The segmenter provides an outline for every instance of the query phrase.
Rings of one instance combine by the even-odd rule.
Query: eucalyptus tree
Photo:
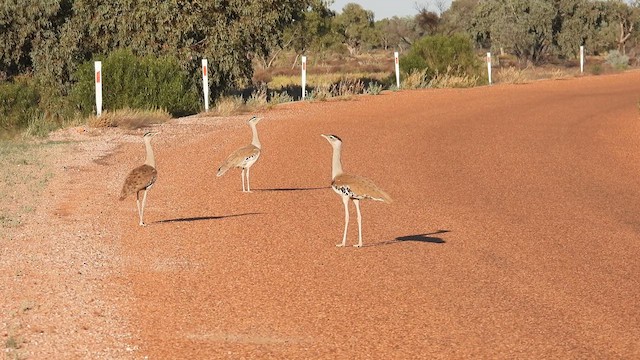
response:
[[[351,55],[357,54],[365,44],[369,44],[373,43],[376,35],[374,21],[374,13],[355,3],[347,3],[340,14],[335,17],[333,26],[335,31],[342,40]]]
[[[472,29],[478,40],[489,40],[493,49],[504,49],[512,53],[522,60],[527,60],[537,63],[547,55],[553,41],[553,27],[552,21],[555,15],[555,9],[551,2],[543,0],[487,0],[479,3],[475,10],[474,21]]]
[[[20,0],[4,0],[0,9],[0,74],[11,77],[19,74],[33,71],[34,66],[32,58],[34,53],[51,39],[70,15],[71,2],[63,0],[44,0],[40,1]]]

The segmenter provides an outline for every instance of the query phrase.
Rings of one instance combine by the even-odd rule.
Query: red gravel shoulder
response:
[[[252,139],[245,116],[226,118],[194,117],[174,120],[157,128],[161,131],[153,140],[159,178],[148,195],[144,229],[138,226],[135,200],[117,201],[126,172],[145,161],[141,133],[109,131],[93,136],[63,133],[59,137],[81,136],[83,141],[56,163],[58,171],[34,220],[20,244],[40,262],[19,287],[39,303],[29,316],[9,317],[5,324],[20,318],[23,325],[43,324],[37,336],[24,331],[23,354],[33,358],[83,358],[90,350],[107,358],[440,358],[640,358],[640,176],[639,71],[616,75],[465,89],[398,91],[340,101],[288,104],[262,113],[258,129],[263,147],[261,157],[251,169],[252,194],[241,193],[240,173],[236,169],[217,179],[216,169],[229,153]],[[362,201],[364,249],[334,247],[342,238],[344,214],[340,199],[330,188],[331,148],[319,134],[334,133],[342,138],[344,171],[369,178],[392,196],[393,204]],[[356,213],[352,205],[348,245],[357,243]],[[5,287],[14,306],[22,296]],[[5,245],[7,255],[15,256],[19,248]],[[86,145],[105,149],[99,154],[82,147]],[[50,297],[36,294],[35,289],[51,291]],[[78,165],[64,165],[76,158],[85,160]],[[46,272],[37,266],[49,266],[58,271]]]

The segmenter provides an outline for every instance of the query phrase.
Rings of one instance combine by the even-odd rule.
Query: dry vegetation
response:
[[[59,143],[35,141],[0,141],[0,166],[3,170],[0,174],[0,216],[0,239],[5,232],[1,228],[14,228],[19,227],[24,223],[24,219],[36,209],[36,200],[41,194],[52,175],[46,156],[45,147],[54,146]]]
[[[126,129],[138,129],[153,124],[158,124],[163,123],[171,119],[171,115],[167,112],[163,110],[148,110],[126,109],[120,109],[122,110],[106,111],[99,116],[92,116],[87,119],[87,124],[92,127],[118,127]]]

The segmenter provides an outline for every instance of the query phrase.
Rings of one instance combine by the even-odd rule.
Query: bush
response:
[[[606,55],[605,62],[610,65],[614,68],[619,70],[623,70],[627,68],[629,63],[629,57],[621,53],[617,50],[612,50]]]
[[[437,75],[446,74],[450,76],[471,77],[481,77],[481,65],[480,61],[474,52],[471,41],[463,35],[456,35],[450,36],[437,35],[423,37],[414,43],[408,53],[400,59],[400,67],[404,75],[425,71],[426,80],[430,80]]]
[[[9,82],[0,84],[0,130],[4,133],[10,133],[16,130],[26,128],[33,119],[40,116],[41,112],[38,106],[41,98],[34,81],[28,78],[16,78],[13,82]]]
[[[144,110],[163,109],[175,116],[182,116],[195,113],[200,109],[200,102],[193,78],[182,68],[174,57],[137,57],[129,50],[117,50],[109,55],[103,62],[103,103],[105,108],[111,111],[128,108]],[[94,61],[83,63],[74,76],[75,83],[72,89],[72,97],[86,116],[95,110]]]

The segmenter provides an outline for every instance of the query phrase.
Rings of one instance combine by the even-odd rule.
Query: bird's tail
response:
[[[380,201],[382,201],[388,204],[391,204],[393,201],[394,200],[390,197],[391,196],[382,190],[379,190],[380,194]]]
[[[121,191],[121,193],[119,199],[121,201],[122,201],[128,196],[128,192],[126,188],[127,187],[123,187]]]
[[[378,188],[376,188],[372,190],[370,195],[368,195],[369,198],[373,200],[380,201],[389,204],[393,202],[393,199],[384,191]]]

